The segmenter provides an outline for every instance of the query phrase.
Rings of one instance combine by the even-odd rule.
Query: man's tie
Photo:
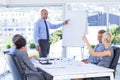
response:
[[[48,27],[45,19],[44,21],[46,28],[47,39],[49,40],[49,32]]]

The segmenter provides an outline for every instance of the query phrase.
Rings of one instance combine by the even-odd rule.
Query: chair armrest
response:
[[[35,76],[39,78],[41,78],[41,80],[46,80],[46,78],[44,74],[42,73],[44,72],[37,72],[36,71],[29,73],[25,74],[26,77],[30,77]]]

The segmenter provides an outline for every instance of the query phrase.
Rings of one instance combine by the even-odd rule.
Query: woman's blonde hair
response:
[[[111,33],[107,32],[106,31],[103,35],[102,39],[108,41],[106,42],[111,43],[112,41],[112,37]]]

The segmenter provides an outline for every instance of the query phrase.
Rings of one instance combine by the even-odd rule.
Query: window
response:
[[[12,38],[14,34],[18,33],[23,35],[24,36],[28,36],[26,37],[28,42],[33,42],[33,30],[34,24],[36,21],[36,20],[40,18],[40,13],[41,9],[46,8],[44,9],[48,9],[49,14],[49,18],[47,18],[51,21],[50,22],[54,23],[58,23],[62,21],[63,21],[63,6],[61,5],[57,5],[59,6],[54,6],[38,7],[25,7],[5,8],[4,9],[0,8],[0,17],[5,17],[0,19],[0,23],[2,23],[0,27],[0,28],[5,31],[1,31],[0,34],[0,41],[3,41],[0,43],[7,43],[4,46],[2,46],[2,48],[6,48],[6,46],[7,44],[11,44],[12,46],[11,39]],[[52,32],[55,30],[50,31]],[[4,40],[7,39],[7,41]],[[1,45],[2,45],[4,44],[0,44]],[[1,50],[1,46],[0,48]]]

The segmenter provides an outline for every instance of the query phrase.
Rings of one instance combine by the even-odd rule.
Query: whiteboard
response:
[[[63,27],[63,35],[62,46],[75,47],[81,47],[85,44],[84,43],[82,39],[82,35],[83,33],[87,33],[87,11],[71,11],[67,12],[65,16],[66,16],[66,19],[70,19],[68,23],[68,24]]]

